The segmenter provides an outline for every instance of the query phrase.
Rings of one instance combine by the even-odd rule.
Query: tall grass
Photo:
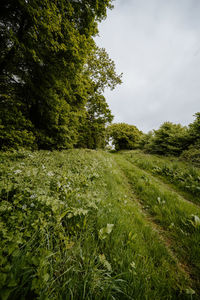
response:
[[[84,150],[71,150],[60,152],[50,152],[44,151],[32,152],[0,153],[1,182],[0,189],[1,201],[0,205],[1,221],[1,231],[0,238],[1,242],[0,259],[1,268],[0,279],[0,294],[2,300],[19,299],[186,299],[195,298],[189,278],[178,266],[177,262],[167,249],[157,233],[153,230],[134,197],[126,178],[119,168],[112,156],[103,152]]]
[[[117,162],[127,177],[131,185],[133,191],[137,196],[143,205],[143,209],[147,212],[158,225],[165,230],[166,236],[170,239],[173,248],[181,261],[186,263],[190,268],[191,273],[196,282],[196,286],[199,286],[200,262],[200,247],[199,249],[200,241],[200,208],[192,203],[184,201],[183,198],[176,193],[170,190],[163,185],[160,185],[158,181],[153,176],[149,175],[145,172],[132,164],[131,164],[120,155],[116,156]]]
[[[155,155],[144,154],[143,152],[139,151],[125,151],[120,153],[129,161],[140,168],[149,171],[151,174],[160,178],[170,185],[191,201],[197,204],[200,204],[200,169],[193,166],[188,163],[184,163],[176,158],[174,157],[162,157]]]

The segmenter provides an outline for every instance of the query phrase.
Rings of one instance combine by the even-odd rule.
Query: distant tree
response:
[[[122,74],[118,75],[116,74],[114,62],[111,60],[105,50],[96,46],[94,48],[88,57],[87,62],[84,68],[84,77],[87,78],[87,98],[86,109],[85,114],[80,123],[79,132],[79,138],[77,146],[82,147],[93,148],[91,149],[100,148],[104,148],[105,144],[105,127],[113,120],[113,116],[111,112],[104,96],[102,95],[106,87],[113,90],[117,84],[121,84],[121,78]]]
[[[111,139],[114,146],[116,150],[135,149],[139,147],[139,141],[142,135],[142,134],[141,130],[140,132],[137,127],[133,125],[129,125],[125,123],[116,123],[109,126],[108,125],[107,132],[107,140]]]
[[[188,137],[189,148],[182,153],[181,156],[182,159],[186,160],[195,164],[198,166],[200,166],[200,112],[199,112],[195,114],[195,118],[196,117],[193,123],[189,124]]]
[[[179,124],[174,124],[170,122],[166,122],[162,124],[158,130],[154,130],[154,132],[150,142],[147,148],[149,150],[148,151],[159,154],[164,155],[180,155],[180,153],[188,147],[188,131],[187,127],[184,127]]]
[[[190,142],[191,144],[195,144],[199,139],[200,141],[200,112],[197,112],[194,116],[196,117],[193,123],[189,124],[189,130]]]
[[[151,144],[153,136],[153,131],[149,131],[146,135],[144,132],[139,141],[139,148],[143,150],[147,151],[151,148]]]

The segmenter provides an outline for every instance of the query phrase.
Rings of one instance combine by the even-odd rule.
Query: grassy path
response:
[[[194,287],[198,290],[199,285],[200,263],[200,252],[199,247],[200,243],[199,226],[192,220],[195,215],[200,216],[200,208],[196,205],[186,200],[176,192],[173,191],[164,183],[159,180],[145,171],[139,168],[125,159],[123,155],[115,155],[115,159],[121,169],[124,173],[131,186],[132,190],[139,200],[143,209],[150,218],[153,223],[156,223],[156,227],[159,228],[159,232],[163,235],[166,242],[170,247],[172,251],[178,259],[185,270],[189,271],[190,276],[193,280]]]
[[[137,166],[141,169],[146,171],[155,177],[159,179],[168,186],[175,191],[184,198],[200,206],[200,169],[184,163],[180,161],[173,157],[169,158],[146,154],[140,151],[125,151],[120,153],[130,162]]]
[[[102,151],[79,150],[49,152],[45,151],[8,153],[0,153],[0,194],[1,198],[0,207],[0,240],[1,244],[0,255],[0,299],[5,300],[32,299],[44,300],[49,299],[70,300],[74,299],[87,300],[170,300],[174,299],[195,300],[199,299],[194,281],[189,278],[187,270],[180,262],[187,247],[192,249],[196,258],[191,257],[192,252],[188,249],[188,254],[193,264],[188,264],[189,268],[195,271],[198,263],[199,247],[195,244],[196,227],[188,219],[189,215],[198,213],[194,207],[178,198],[156,182],[141,170],[135,167],[122,156],[109,154]],[[183,251],[177,251],[176,239]],[[175,199],[178,205],[172,205]],[[184,217],[187,222],[182,224]],[[180,202],[184,204],[181,208]]]
[[[153,178],[154,181],[157,182],[158,185],[163,187],[167,190],[168,190],[172,193],[174,193],[175,197],[178,197],[181,201],[188,202],[186,203],[190,204],[198,209],[200,207],[200,203],[194,203],[190,198],[190,200],[184,195],[174,186],[166,181],[165,179],[160,176],[156,176],[149,171],[147,171],[139,167],[138,168],[143,170],[143,173],[147,175],[149,178]],[[133,165],[134,166],[134,163],[131,162]],[[136,165],[135,165],[136,168],[138,166]]]
[[[143,205],[142,204],[141,199],[139,199],[135,193],[134,194],[133,188],[127,177],[125,173],[120,167],[118,164],[121,173],[128,188],[130,193],[132,194],[131,197],[132,201],[137,205],[141,215],[144,217],[145,221],[148,225],[157,235],[159,239],[165,246],[168,252],[171,257],[176,263],[179,270],[184,273],[186,277],[191,277],[190,270],[190,268],[178,260],[176,253],[172,248],[171,245],[171,241],[167,235],[165,234],[165,230],[155,222],[153,217],[145,210]]]

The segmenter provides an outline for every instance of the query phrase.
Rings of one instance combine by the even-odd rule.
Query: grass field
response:
[[[200,211],[199,203],[200,193],[200,170],[189,166],[172,158],[162,158],[141,153],[137,151],[130,151],[114,154],[101,151],[83,150],[70,150],[60,152],[56,151],[50,152],[46,151],[30,152],[0,153],[1,196],[0,211],[1,217],[0,224],[1,228],[0,235],[1,242],[0,257],[1,270],[0,277],[0,295],[2,300],[29,299],[140,299],[200,299],[199,291],[200,281]]]

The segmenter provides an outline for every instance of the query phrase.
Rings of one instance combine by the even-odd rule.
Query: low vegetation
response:
[[[152,175],[148,175],[128,161],[125,155],[88,150],[70,150],[61,152],[55,151],[51,152],[45,151],[31,152],[25,151],[9,153],[5,152],[0,154],[1,174],[0,192],[2,201],[0,205],[1,221],[1,247],[0,258],[1,262],[0,287],[1,299],[120,299],[198,299],[199,243],[200,210],[196,205],[184,201],[181,196],[160,185]]]
[[[179,259],[185,264],[191,266],[190,271],[193,278],[196,278],[197,286],[200,284],[199,279],[200,270],[199,266],[200,248],[199,250],[200,236],[199,232],[200,226],[200,208],[193,203],[189,202],[167,186],[142,170],[136,166],[126,161],[120,156],[118,156],[117,160],[120,166],[125,173],[129,181],[134,192],[140,200],[141,203],[144,209],[152,218],[153,222],[159,225],[164,232],[163,234],[170,239],[170,243],[177,254]]]
[[[195,203],[200,205],[200,169],[196,168],[190,164],[186,164],[174,157],[165,157],[156,155],[152,155],[146,154],[141,151],[127,151],[123,153],[124,157],[137,166],[142,169],[147,171],[151,174],[163,180],[168,183],[191,201]]]

